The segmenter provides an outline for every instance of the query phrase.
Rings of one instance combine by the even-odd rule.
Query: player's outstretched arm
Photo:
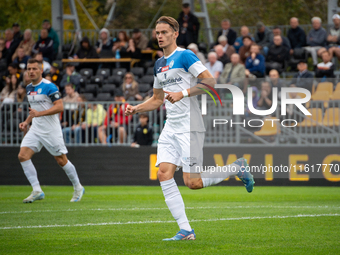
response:
[[[135,106],[129,105],[127,107],[125,113],[126,116],[132,115],[136,113],[143,112],[151,111],[156,109],[160,107],[163,103],[164,99],[164,93],[163,89],[155,89],[154,87],[153,91],[153,95],[151,98],[144,102]]]
[[[63,105],[63,101],[60,99],[53,102],[53,106],[49,109],[44,111],[40,111],[40,112],[31,108],[29,108],[29,113],[32,118],[37,117],[52,115],[62,112],[64,108]]]

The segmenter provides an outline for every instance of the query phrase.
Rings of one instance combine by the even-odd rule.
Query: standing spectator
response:
[[[322,57],[322,61],[320,64],[319,62],[315,71],[315,77],[318,78],[335,78],[334,71],[334,66],[332,62],[331,61],[331,56],[328,51],[324,51],[321,56]]]
[[[235,48],[230,44],[229,45],[228,40],[226,36],[225,35],[221,35],[220,37],[219,35],[218,41],[220,45],[222,45],[224,53],[225,52],[229,59],[232,54],[236,52]]]
[[[283,71],[285,66],[285,62],[288,61],[289,57],[289,49],[285,46],[283,45],[282,38],[280,35],[275,35],[273,41],[274,41],[273,45],[270,46],[269,49],[266,59],[266,69],[268,74],[271,69],[275,69],[279,71]]]
[[[206,62],[206,59],[203,53],[199,52],[198,46],[194,43],[192,43],[188,45],[187,49],[190,49],[199,59],[202,63],[204,66]],[[224,54],[223,50],[222,51]]]
[[[138,147],[141,145],[148,146],[152,145],[153,139],[153,132],[152,128],[148,126],[149,118],[147,114],[146,113],[143,113],[139,114],[139,124],[136,129],[134,135],[133,140],[133,144],[132,142],[131,147]]]
[[[318,51],[324,47],[326,46],[327,40],[327,33],[325,29],[321,27],[322,20],[318,17],[313,17],[311,21],[312,21],[312,25],[313,27],[309,32],[307,38],[307,47],[304,48],[311,54],[313,60],[313,64],[315,67],[318,63]]]
[[[27,108],[28,108],[26,103],[28,102],[26,94],[26,90],[24,84],[22,83],[21,82],[18,86],[14,101],[15,104],[16,102],[16,105],[14,105],[14,109],[16,116],[23,120],[27,118]]]
[[[265,59],[263,55],[261,53],[260,55],[260,50],[258,45],[252,45],[250,50],[250,54],[251,54],[246,60],[246,70],[245,72],[247,77],[251,74],[255,75],[257,78],[261,78],[264,77],[265,73]]]
[[[4,38],[0,38],[0,60],[4,60],[6,62],[5,64],[7,65],[7,53],[6,42]]]
[[[267,110],[271,108],[272,104],[272,100],[273,96],[272,93],[272,89],[269,83],[265,81],[261,83],[261,87],[260,98],[257,103],[258,108],[257,109],[263,110]]]
[[[40,35],[40,39],[34,44],[32,51],[35,54],[41,52],[44,60],[50,63],[53,59],[53,41],[48,35],[48,30],[46,29],[41,29]]]
[[[15,52],[17,48],[20,43],[20,41],[14,39],[14,35],[13,30],[9,29],[6,29],[5,32],[5,46],[7,50],[6,59],[8,64],[12,62],[12,57]]]
[[[291,84],[295,84],[296,87],[299,87],[304,88],[308,90],[312,93],[313,81],[313,74],[310,72],[309,72],[307,68],[308,68],[307,64],[305,60],[300,60],[300,61],[297,66],[297,69],[300,71],[296,74],[295,74],[292,80]]]
[[[59,40],[58,34],[56,32],[52,27],[50,21],[47,19],[46,18],[43,22],[42,27],[43,29],[47,29],[48,33],[48,37],[50,37],[53,42],[53,51],[54,57],[58,54],[60,41]]]
[[[63,102],[67,104],[64,107],[64,109],[68,110],[69,109],[73,110],[76,108],[78,100],[79,95],[78,92],[75,91],[75,87],[73,84],[69,83],[65,85],[65,91],[66,95],[67,96],[63,97]]]
[[[284,82],[279,76],[279,72],[277,70],[273,69],[269,71],[269,81],[272,88],[276,87],[278,90],[279,95],[280,97],[281,88],[285,86]]]
[[[228,63],[230,62],[230,57],[224,52],[223,47],[223,46],[219,44],[214,46],[214,51],[216,52],[217,56],[217,60],[221,62],[222,62],[223,66],[223,67]]]
[[[257,26],[257,31],[255,34],[255,42],[260,46],[261,46],[263,50],[265,55],[267,55],[269,48],[270,42],[272,41],[273,37],[273,35],[271,31],[265,26],[263,22],[259,22],[255,25]]]
[[[282,35],[280,27],[277,26],[272,29],[273,36],[273,40],[271,42],[270,46],[274,44],[274,37],[277,36],[281,36],[282,41],[282,45],[286,47],[289,51],[291,49],[291,45],[290,42],[287,37],[283,36]]]
[[[106,112],[102,104],[96,104],[90,103],[89,102],[88,107],[86,114],[86,122],[82,122],[82,135],[83,143],[87,142],[91,143],[95,142],[97,138],[98,134],[98,127],[99,127],[103,124],[106,114]],[[86,142],[86,140],[86,134],[88,134],[88,137]]]
[[[21,47],[17,49],[17,53],[18,53],[16,58],[13,61],[13,63],[18,64],[18,65],[21,70],[25,70],[27,65],[27,62],[30,57],[26,55],[25,56],[25,51],[23,47]]]
[[[178,19],[177,20],[179,24],[179,35],[177,39],[177,45],[182,46],[185,48],[191,43],[193,43],[197,44],[198,42],[198,37],[199,33],[200,25],[198,18],[191,12],[190,4],[189,1],[184,1],[182,5],[182,11],[179,15]]]
[[[23,48],[26,56],[31,56],[33,47],[35,43],[35,42],[32,37],[32,32],[30,29],[26,29],[24,32],[23,39],[20,43],[18,47],[12,57],[12,61],[14,61],[15,58],[17,58],[19,48]]]
[[[15,97],[17,92],[18,84],[19,84],[17,76],[14,74],[9,77],[6,78],[6,85],[3,89],[0,94],[0,99],[1,107],[5,104],[9,104],[14,103]]]
[[[113,46],[113,41],[110,37],[110,33],[108,29],[104,28],[102,28],[99,33],[99,39],[96,44],[96,49],[97,55],[98,53],[100,57],[104,56],[109,50],[111,53]]]
[[[147,48],[148,42],[149,41],[147,37],[143,34],[141,32],[138,28],[134,28],[136,29],[133,29],[132,36],[133,42],[134,40],[135,47],[141,50],[143,50]]]
[[[249,36],[244,36],[243,39],[243,45],[240,49],[239,52],[241,63],[245,64],[246,60],[250,55],[250,49],[253,42],[252,38]]]
[[[298,18],[294,17],[293,16],[290,20],[290,25],[292,27],[288,30],[287,35],[291,45],[290,53],[291,55],[294,53],[294,49],[301,48],[305,46],[306,46],[306,35],[304,30],[299,26],[299,22]]]
[[[223,66],[222,62],[218,61],[217,58],[217,54],[214,52],[210,52],[208,55],[208,61],[205,65],[210,73],[214,76],[215,79],[218,79],[223,70]]]
[[[330,28],[330,30],[329,34],[327,38],[327,41],[329,45],[329,49],[328,50],[332,58],[334,54],[340,61],[340,47],[339,49],[340,43],[340,15],[336,14],[333,15],[333,20],[334,26]]]
[[[54,61],[53,63],[52,61],[51,70],[50,68],[51,82],[54,83],[59,88],[62,77],[60,71],[61,67],[59,62],[58,61]]]
[[[80,87],[80,81],[81,75],[75,71],[75,67],[73,63],[67,63],[66,66],[66,73],[64,74],[62,79],[60,83],[60,90],[62,93],[64,89],[66,85],[66,84],[70,83],[75,86],[75,90],[78,91],[79,91]]]
[[[239,49],[243,46],[243,38],[246,36],[250,36],[253,41],[254,41],[254,37],[253,39],[249,31],[249,28],[246,26],[242,26],[240,30],[240,32],[241,36],[236,38],[235,43],[233,45],[236,51],[236,53],[239,53]]]
[[[43,71],[45,74],[49,72],[51,68],[51,67],[50,63],[46,61],[43,59],[43,55],[42,52],[38,52],[38,53],[34,55],[34,57],[38,62],[42,64],[43,67]]]
[[[12,28],[13,32],[13,36],[14,40],[18,40],[16,41],[21,42],[23,39],[23,35],[21,34],[20,27],[18,23],[13,23]]]
[[[228,41],[229,45],[233,45],[234,44],[237,37],[237,33],[232,29],[230,28],[231,24],[230,20],[228,19],[223,19],[221,23],[221,29],[218,33],[216,41],[216,44],[220,43],[219,41],[219,37],[222,35],[226,36]]]
[[[121,86],[126,100],[131,100],[132,97],[133,99],[134,100],[143,100],[142,96],[139,93],[138,83],[135,81],[134,76],[131,72],[127,72],[124,77],[124,81],[122,85]]]
[[[244,80],[245,76],[245,67],[244,65],[240,63],[240,58],[239,54],[235,53],[231,55],[231,63],[228,63],[225,67],[222,73],[219,78],[219,82],[225,84],[232,84],[237,86],[240,87]]]

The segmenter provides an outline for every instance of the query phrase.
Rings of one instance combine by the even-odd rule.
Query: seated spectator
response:
[[[2,108],[4,104],[9,104],[14,103],[16,94],[17,92],[18,84],[18,80],[15,74],[10,75],[12,76],[6,78],[6,85],[3,89],[0,94],[0,100],[1,106]]]
[[[58,89],[62,78],[60,71],[60,68],[61,70],[62,66],[60,66],[59,62],[55,61],[53,61],[50,70],[51,82],[58,86]]]
[[[60,91],[63,92],[66,85],[66,84],[70,83],[74,85],[75,86],[75,90],[78,91],[80,90],[80,80],[81,76],[80,74],[76,72],[75,67],[73,63],[67,63],[66,66],[66,71],[60,83]]]
[[[321,18],[317,17],[313,17],[312,20],[312,25],[313,27],[309,32],[307,36],[307,47],[304,48],[311,54],[313,61],[314,68],[318,63],[318,52],[319,50],[324,51],[322,48],[326,46],[327,40],[327,33],[325,29],[321,27]]]
[[[232,29],[230,28],[231,24],[230,20],[228,19],[223,19],[221,23],[221,29],[218,33],[216,41],[216,44],[220,43],[219,41],[219,37],[222,35],[226,36],[229,43],[229,45],[233,45],[237,37],[237,33]]]
[[[129,45],[127,49],[126,48],[126,52],[122,51],[122,53],[126,54],[127,57],[138,59],[141,59],[142,55],[141,54],[141,49],[137,47],[136,46],[135,41],[132,39],[129,40]]]
[[[125,112],[127,105],[123,102],[125,102],[123,91],[119,90],[115,92],[115,97],[114,99],[117,104],[111,104],[107,112],[103,125],[98,128],[98,133],[99,139],[102,144],[107,144],[108,140],[113,140],[114,143],[119,137],[119,143],[124,143],[126,136],[126,129],[131,120],[131,116],[125,116]],[[112,138],[107,138],[107,132]]]
[[[216,59],[221,62],[222,62],[223,66],[223,67],[228,63],[230,62],[230,59],[225,52],[224,53],[223,46],[219,44],[215,46],[214,45],[214,50],[216,53],[218,58]]]
[[[229,59],[232,54],[236,52],[234,47],[232,45],[228,44],[228,40],[226,36],[222,35],[218,38],[218,41],[221,46],[222,44],[223,50],[225,52]]]
[[[240,49],[239,51],[240,59],[242,64],[245,64],[246,60],[250,55],[250,49],[253,42],[252,38],[249,36],[244,36],[243,39],[243,45]]]
[[[226,84],[232,84],[241,87],[245,78],[245,67],[244,65],[240,63],[240,58],[239,54],[235,53],[231,55],[231,63],[228,63],[225,67],[222,73],[219,78],[219,83]]]
[[[257,103],[257,109],[263,110],[267,110],[271,108],[272,104],[272,100],[273,96],[272,93],[272,89],[269,83],[264,81],[264,82],[261,83],[261,86],[260,97]]]
[[[217,60],[217,54],[214,52],[209,52],[208,57],[208,61],[205,65],[210,73],[214,76],[215,79],[218,79],[223,70],[223,63]]]
[[[9,64],[7,68],[9,76],[8,76],[10,79],[10,76],[15,75],[19,82],[21,81],[21,76],[18,65],[16,63],[12,63],[10,64]]]
[[[147,37],[143,34],[141,32],[138,28],[135,28],[132,33],[132,38],[134,42],[135,47],[141,50],[143,50],[147,48],[148,42],[149,41]]]
[[[16,103],[14,107],[14,112],[16,113],[16,117],[20,117],[23,121],[24,120],[27,118],[27,111],[28,106],[26,103],[28,102],[26,94],[26,90],[23,82],[21,82],[18,86],[14,101]]]
[[[6,43],[5,41],[5,46],[7,50],[6,59],[8,64],[12,62],[12,57],[15,52],[17,48],[21,41],[14,39],[14,35],[13,30],[9,29],[6,29],[5,32],[5,37]]]
[[[306,34],[304,30],[299,26],[299,22],[297,18],[296,17],[292,17],[290,20],[290,24],[291,28],[289,29],[287,33],[287,37],[290,43],[291,47],[290,51],[290,55],[293,55],[294,51],[294,49],[302,48],[302,47],[306,46]]]
[[[110,37],[110,33],[108,29],[104,28],[102,28],[99,33],[99,39],[96,44],[96,49],[97,55],[98,53],[100,57],[105,57],[105,54],[112,51],[113,45],[113,41]]]
[[[274,44],[270,45],[268,53],[266,59],[266,70],[268,74],[271,69],[275,69],[280,71],[284,71],[285,66],[285,62],[288,61],[289,57],[289,49],[285,46],[283,44],[282,37],[279,35],[275,35],[273,40]]]
[[[36,54],[41,52],[44,60],[50,63],[53,59],[53,41],[48,35],[48,30],[46,29],[42,29],[40,33],[40,37],[36,43],[34,45],[32,51],[35,55]]]
[[[7,49],[5,45],[6,45],[5,40],[4,38],[0,38],[0,60],[4,59],[6,63],[7,66]]]
[[[144,113],[140,113],[139,116],[139,124],[136,129],[134,134],[133,141],[131,145],[131,147],[140,147],[141,145],[144,146],[148,146],[152,145],[153,139],[153,132],[152,128],[148,126],[149,119],[148,114]]]
[[[282,45],[289,49],[289,50],[291,49],[291,45],[287,37],[283,36],[282,35],[281,28],[277,26],[272,29],[273,36],[273,40],[272,38],[270,45],[273,45],[274,43],[274,37],[277,36],[281,36],[282,41]]]
[[[275,86],[278,90],[278,96],[280,97],[281,88],[285,86],[284,82],[279,76],[279,72],[277,70],[273,69],[269,71],[269,82],[272,88],[275,88]]]
[[[336,56],[340,61],[340,19],[340,15],[336,14],[334,14],[333,17],[333,23],[334,23],[333,27],[330,28],[329,34],[327,37],[327,41],[329,46],[328,50],[330,54],[331,57]]]
[[[106,112],[103,106],[104,105],[98,104],[88,103],[88,108],[86,112],[86,122],[83,122],[81,126],[82,128],[82,142],[85,143],[87,142],[92,143],[96,142],[98,135],[98,127],[102,126],[106,117]],[[86,139],[86,134],[88,135],[87,140]]]
[[[318,64],[316,69],[315,72],[315,77],[318,78],[325,78],[323,79],[330,78],[335,78],[334,71],[335,68],[334,67],[333,63],[331,62],[331,58],[330,54],[326,51],[321,54],[322,62]]]
[[[26,89],[26,86],[30,84],[31,82],[31,80],[29,76],[28,71],[25,71],[22,76],[22,79],[23,85]]]
[[[80,43],[80,47],[79,49],[74,56],[74,59],[86,59],[97,58],[99,57],[96,51],[92,45],[90,43],[89,38],[85,36],[81,41]]]
[[[259,22],[255,25],[257,26],[257,31],[255,34],[255,41],[258,45],[262,47],[263,50],[265,55],[267,55],[269,48],[270,42],[271,42],[273,38],[273,34],[272,33],[263,23],[264,22]]]
[[[143,98],[139,93],[138,83],[135,81],[134,76],[131,72],[127,72],[124,77],[124,81],[122,85],[121,85],[125,98],[125,100],[131,100],[132,97],[133,99],[134,100],[143,100]]]
[[[44,73],[48,73],[50,71],[51,67],[50,63],[44,60],[42,52],[38,52],[38,53],[34,55],[34,58],[41,63],[43,67],[43,71]]]
[[[21,71],[24,71],[26,69],[28,58],[29,60],[30,56],[25,55],[25,52],[23,47],[21,47],[17,49],[17,56],[13,61],[13,63],[17,64],[19,67]]]
[[[154,28],[152,31],[152,37],[149,41],[146,49],[149,50],[155,50],[157,51],[157,55],[159,58],[163,56],[164,55],[163,51],[159,46],[158,41],[156,35],[156,31]],[[189,50],[189,46],[188,44],[188,48]]]
[[[53,41],[53,55],[56,56],[58,54],[60,41],[59,42],[59,37],[55,30],[52,27],[50,20],[46,19],[43,22],[42,27],[43,29],[47,29],[48,33],[48,37]],[[52,58],[51,60],[53,60]]]
[[[301,117],[299,115],[295,115],[294,117],[294,107],[297,107],[293,104],[288,104],[286,107],[286,118],[289,119],[295,118],[294,119],[299,122],[301,121]],[[288,94],[288,98],[291,99],[297,99],[302,98],[297,94],[299,93],[294,92],[290,92],[286,94]],[[292,88],[296,87],[295,84],[291,84],[290,87],[292,87]]]
[[[259,108],[258,107],[258,102],[260,98],[258,89],[256,88],[258,87],[252,86],[252,104],[255,109]],[[249,109],[248,105],[247,107],[247,113],[246,111],[247,116],[251,116],[254,115]],[[248,94],[247,95],[248,97]]]
[[[241,36],[237,37],[235,43],[233,45],[237,53],[239,53],[240,48],[243,46],[243,38],[246,36],[250,36],[252,41],[254,41],[254,39],[251,35],[249,31],[249,28],[246,26],[242,26],[240,30],[240,32]]]
[[[257,45],[252,45],[250,51],[251,55],[246,59],[246,69],[245,73],[248,78],[250,74],[254,75],[258,78],[260,78],[264,77],[265,73],[265,59],[263,55],[261,54],[260,53],[259,46]]]
[[[18,40],[20,43],[23,39],[23,35],[21,33],[20,29],[20,25],[17,23],[13,23],[12,28],[13,32],[13,36],[14,40]]]
[[[187,49],[191,50],[198,58],[201,62],[204,66],[206,62],[206,59],[203,53],[199,52],[198,46],[194,43],[192,43],[188,45]]]
[[[299,87],[304,88],[308,90],[312,93],[313,82],[313,78],[314,78],[312,73],[308,71],[308,67],[306,61],[302,60],[298,63],[297,67],[299,71],[297,74],[295,74],[291,82],[291,84],[295,84],[296,87]]]
[[[128,48],[129,44],[129,38],[126,33],[125,31],[121,31],[118,33],[118,37],[114,43],[112,50],[113,51],[116,58],[123,58],[127,56],[122,55],[121,52],[126,50]]]
[[[75,91],[75,86],[71,83],[69,83],[65,85],[65,92],[66,94],[64,98],[63,96],[64,108],[64,109],[69,110],[74,110],[77,106],[78,99],[79,95],[78,92]]]
[[[18,57],[18,51],[21,47],[22,48],[24,49],[24,54],[27,56],[31,56],[33,45],[34,47],[35,42],[32,37],[32,30],[28,29],[27,28],[24,32],[23,39],[20,43],[18,47],[12,57],[12,61],[14,61],[14,59]]]

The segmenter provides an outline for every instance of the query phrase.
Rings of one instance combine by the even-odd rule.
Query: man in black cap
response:
[[[134,28],[132,34],[132,39],[134,40],[135,46],[141,50],[142,50],[146,49],[149,41],[147,37],[143,34],[141,33],[140,29],[136,28]]]
[[[53,52],[55,56],[57,55],[60,41],[59,42],[59,38],[56,32],[51,26],[50,20],[46,19],[42,21],[44,22],[43,23],[42,26],[43,28],[48,30],[48,37],[50,37],[53,41]]]
[[[296,87],[299,87],[307,89],[312,93],[313,81],[313,79],[314,77],[312,73],[308,71],[307,67],[307,62],[304,60],[300,60],[300,61],[297,66],[297,67],[299,71],[297,74],[295,74],[292,80],[291,84],[295,84]]]
[[[13,23],[12,28],[14,34],[13,36],[14,40],[18,40],[16,41],[21,42],[23,38],[23,36],[20,31],[20,27],[18,23]]]
[[[81,75],[75,71],[75,63],[70,63],[70,62],[66,64],[66,71],[60,83],[60,91],[63,92],[66,85],[66,84],[70,83],[74,85],[75,86],[75,90],[78,91],[80,90],[80,81]]]
[[[186,48],[191,43],[199,44],[198,43],[198,39],[200,24],[198,18],[191,12],[190,5],[189,1],[183,1],[182,6],[182,11],[179,15],[178,19],[177,20],[179,24],[179,35],[177,39],[177,45],[182,46]]]

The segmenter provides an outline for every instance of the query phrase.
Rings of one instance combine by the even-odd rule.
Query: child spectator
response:
[[[148,145],[148,146],[152,145],[153,139],[153,130],[148,125],[149,118],[147,114],[143,113],[142,113],[140,114],[139,115],[139,124],[136,129],[134,135],[133,142],[131,145],[131,147],[138,147],[141,145]]]

